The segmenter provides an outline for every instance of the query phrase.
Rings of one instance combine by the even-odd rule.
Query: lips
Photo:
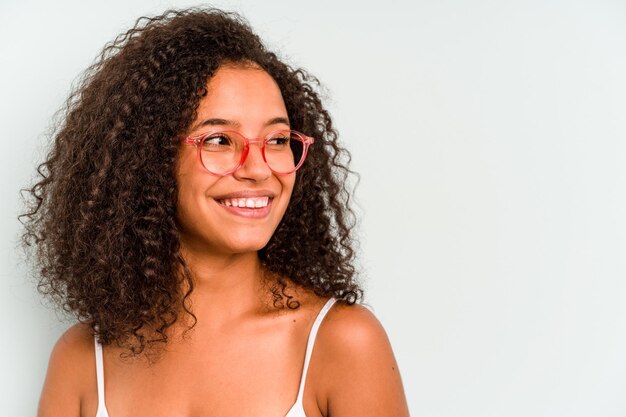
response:
[[[265,207],[269,204],[270,198],[266,196],[267,197],[257,197],[239,198],[217,199],[216,200],[219,204],[224,205],[229,207],[250,208],[261,208]]]
[[[214,197],[214,200],[229,213],[243,217],[250,218],[262,218],[269,215],[273,199],[275,194],[269,191],[263,190],[247,190]]]

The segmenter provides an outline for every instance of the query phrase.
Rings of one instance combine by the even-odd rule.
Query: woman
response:
[[[315,79],[280,62],[238,16],[212,9],[190,9],[138,21],[136,26],[107,46],[70,100],[47,161],[39,167],[42,178],[31,190],[33,202],[25,221],[24,243],[36,246],[41,275],[39,288],[79,320],[54,346],[39,405],[39,416],[155,417],[162,416],[408,416],[400,375],[385,332],[371,312],[357,303],[363,294],[354,277],[350,211],[344,181],[348,170],[330,118],[314,89]]]

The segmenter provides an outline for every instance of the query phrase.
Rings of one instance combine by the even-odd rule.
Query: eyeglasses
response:
[[[209,173],[219,176],[229,175],[239,169],[244,163],[249,152],[249,146],[253,143],[259,143],[261,147],[261,152],[264,160],[272,171],[277,174],[289,174],[295,172],[304,162],[309,146],[314,143],[314,139],[294,130],[283,130],[272,132],[264,138],[247,138],[235,131],[224,130],[205,133],[198,135],[186,137],[183,141],[187,144],[193,144],[197,146],[199,162]]]

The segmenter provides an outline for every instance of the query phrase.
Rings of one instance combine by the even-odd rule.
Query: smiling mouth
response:
[[[267,207],[272,199],[273,198],[267,197],[257,197],[239,198],[217,199],[216,200],[219,204],[228,207],[232,207],[252,209],[258,209]]]

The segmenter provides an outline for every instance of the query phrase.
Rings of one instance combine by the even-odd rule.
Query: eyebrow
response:
[[[192,130],[193,131],[205,126],[226,126],[236,128],[242,127],[240,122],[219,118],[210,118],[196,125]],[[267,121],[264,125],[265,127],[277,124],[284,124],[290,127],[290,124],[288,119],[284,117],[276,117]]]

